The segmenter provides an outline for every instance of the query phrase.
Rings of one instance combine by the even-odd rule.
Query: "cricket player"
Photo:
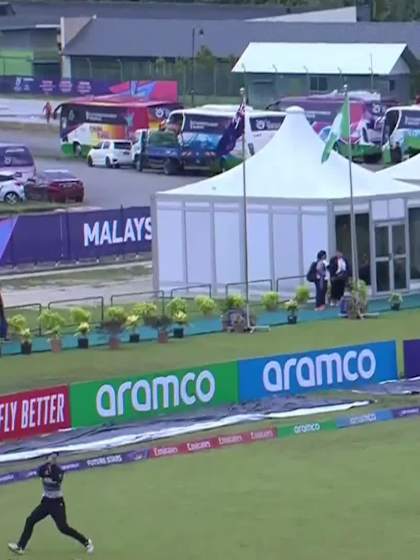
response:
[[[8,549],[16,554],[24,554],[27,545],[32,535],[34,527],[37,523],[49,516],[51,516],[60,532],[80,542],[85,548],[88,553],[94,552],[94,546],[92,541],[68,525],[66,514],[66,508],[61,487],[64,475],[63,471],[57,463],[57,454],[53,453],[48,459],[47,463],[43,464],[38,470],[38,475],[42,479],[43,489],[43,494],[41,502],[33,511],[27,519],[21,537],[17,543],[8,543]]]

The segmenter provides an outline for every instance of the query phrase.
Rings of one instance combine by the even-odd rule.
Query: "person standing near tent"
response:
[[[313,261],[307,274],[307,281],[315,284],[316,296],[316,302],[315,311],[321,311],[325,309],[326,297],[328,284],[327,279],[327,275],[328,271],[327,266],[327,253],[322,249],[317,255],[316,261]]]
[[[336,255],[331,259],[328,268],[330,276],[331,288],[331,304],[336,305],[340,302],[344,294],[345,289],[350,273],[349,263],[341,251],[336,251]]]

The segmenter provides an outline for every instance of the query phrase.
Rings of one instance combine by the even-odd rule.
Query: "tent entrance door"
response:
[[[406,231],[406,226],[404,222],[394,222],[390,223],[375,224],[375,289],[376,293],[381,294],[389,293],[395,291],[402,291],[408,289],[408,268],[409,264],[408,261]]]

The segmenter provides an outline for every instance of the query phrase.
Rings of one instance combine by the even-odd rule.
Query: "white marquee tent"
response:
[[[335,216],[341,214],[349,214],[349,165],[346,159],[334,152],[326,163],[320,163],[324,144],[309,124],[301,107],[288,108],[284,123],[270,142],[246,163],[249,280],[254,282],[268,278],[274,283],[278,278],[304,276],[319,249],[326,249],[330,255],[335,249]],[[155,289],[168,290],[189,285],[210,284],[214,294],[224,292],[226,284],[244,282],[245,275],[243,181],[243,164],[227,172],[188,186],[156,194],[152,206],[154,229],[153,240]],[[407,210],[410,205],[420,207],[420,189],[371,172],[352,163],[355,204],[356,212],[370,215],[371,261],[372,277],[375,281],[375,264],[380,257],[374,246],[376,224],[392,229],[392,224],[404,225],[403,235],[408,247],[408,231]],[[405,257],[404,266],[409,274],[409,258]]]
[[[384,178],[390,178],[414,184],[420,186],[420,154],[400,163],[387,168],[377,172],[377,175]]]

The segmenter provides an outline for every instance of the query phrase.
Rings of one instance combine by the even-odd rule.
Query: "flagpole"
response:
[[[352,170],[352,156],[351,133],[351,112],[347,84],[344,85],[345,101],[348,109],[347,111],[349,138],[347,139],[348,143],[348,152],[349,174],[350,198],[350,226],[351,248],[352,274],[354,282],[354,286],[358,286],[358,280],[359,274],[358,267],[357,240],[356,221],[354,205],[354,196]]]
[[[249,274],[248,251],[248,231],[247,208],[247,188],[246,165],[246,136],[245,132],[246,122],[246,91],[245,87],[240,88],[240,92],[244,109],[244,128],[242,136],[242,167],[243,197],[243,220],[244,252],[244,270],[245,290],[246,312],[246,326],[248,331],[251,330],[250,319],[249,288]]]

